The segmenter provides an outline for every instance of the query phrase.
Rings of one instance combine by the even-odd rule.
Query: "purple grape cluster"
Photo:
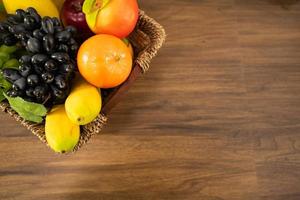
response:
[[[71,80],[73,79],[76,68],[76,56],[79,46],[75,39],[76,32],[76,28],[72,26],[63,27],[62,24],[58,18],[44,17],[42,18],[35,9],[30,7],[26,10],[18,9],[14,15],[9,15],[6,20],[0,23],[0,43],[9,46],[16,45],[20,45],[26,49],[27,53],[19,59],[20,64],[19,69],[3,69],[2,73],[6,80],[12,83],[12,88],[6,93],[12,97],[21,97],[31,102],[56,104],[64,102],[69,93]]]

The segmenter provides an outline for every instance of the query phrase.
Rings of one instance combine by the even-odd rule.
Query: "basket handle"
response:
[[[117,88],[108,96],[107,100],[104,104],[102,110],[102,114],[107,115],[115,106],[126,93],[140,74],[145,73],[149,68],[150,62],[153,57],[155,57],[158,51],[161,47],[164,41],[166,36],[165,31],[162,26],[153,19],[145,15],[144,11],[140,11],[139,16],[139,21],[137,25],[137,29],[143,32],[149,36],[150,42],[148,46],[142,51],[138,55],[136,60],[132,71],[129,77],[121,86]]]
[[[156,21],[152,18],[146,15],[144,11],[140,10],[139,15],[139,20],[137,25],[137,29],[143,32],[147,35],[149,36],[150,42],[149,46],[147,46],[144,50],[140,52],[135,62],[136,62],[143,72],[144,74],[149,69],[152,58],[156,56],[158,51],[162,46],[165,40],[166,36],[166,34],[164,28]]]

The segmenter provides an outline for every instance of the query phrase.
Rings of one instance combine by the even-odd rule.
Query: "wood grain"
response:
[[[152,68],[145,76],[138,79],[125,98],[112,112],[108,124],[102,134],[92,139],[90,143],[76,154],[64,156],[55,155],[36,138],[5,115],[0,113],[0,196],[1,200],[29,199],[50,200],[126,199],[141,200],[163,199],[182,200],[300,200],[300,2],[295,0],[217,0],[175,0],[153,1],[140,0],[140,6],[149,15],[157,19],[166,29],[168,36],[167,42],[157,58],[152,63]]]

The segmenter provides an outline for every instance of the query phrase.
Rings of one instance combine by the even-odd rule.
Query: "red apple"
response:
[[[86,19],[85,15],[82,11],[82,7],[84,2],[84,0],[66,0],[63,5],[61,12],[61,18],[65,26],[70,25],[71,25],[77,28],[78,33],[78,37],[83,40],[84,40],[90,37],[95,34],[90,30],[90,29],[86,21]]]
[[[120,38],[124,38],[128,36],[134,29],[138,20],[138,15],[139,9],[137,0],[85,0],[83,7],[83,11],[86,15],[86,20],[91,30],[96,34],[108,34],[113,35]]]

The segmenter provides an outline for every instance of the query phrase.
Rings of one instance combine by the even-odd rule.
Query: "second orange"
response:
[[[78,52],[77,61],[79,71],[84,78],[90,83],[95,86],[101,88],[110,88],[115,87],[123,83],[128,77],[131,71],[132,67],[132,56],[130,50],[122,40],[114,36],[110,35],[100,34],[92,37],[85,41],[81,46]]]

